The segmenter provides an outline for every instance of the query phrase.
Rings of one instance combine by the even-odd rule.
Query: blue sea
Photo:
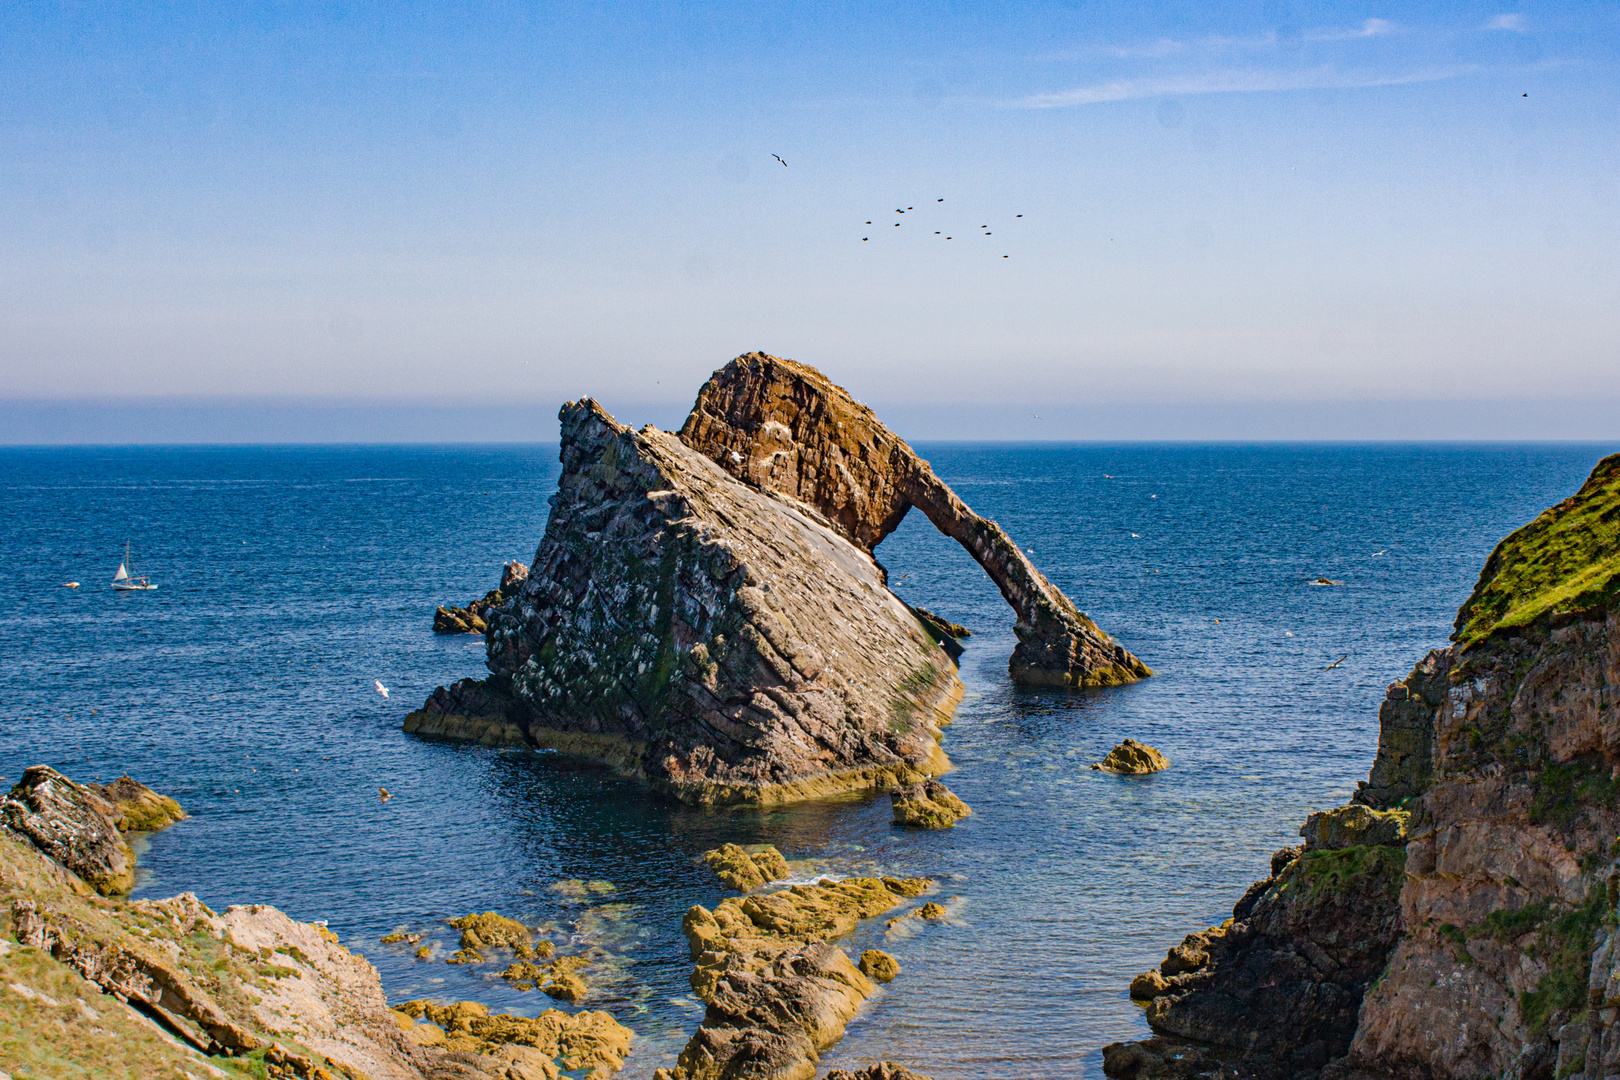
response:
[[[932,834],[892,828],[887,798],[835,800],[772,810],[697,811],[652,796],[634,783],[556,757],[428,742],[402,734],[401,721],[436,685],[482,672],[482,639],[433,635],[433,608],[484,594],[507,559],[532,560],[558,473],[555,446],[1,449],[0,776],[43,761],[82,781],[127,773],[179,799],[193,816],[142,843],[139,896],[193,891],[213,907],[260,901],[329,925],[377,966],[391,1000],[434,995],[532,1015],[555,1003],[505,986],[490,969],[420,961],[378,939],[398,927],[426,934],[442,956],[456,938],[443,919],[491,909],[544,927],[563,949],[591,955],[589,1008],[607,1009],[637,1034],[626,1080],[668,1064],[701,1017],[679,920],[687,908],[725,895],[698,855],[723,841],[776,844],[803,877],[878,872],[934,877],[950,919],[897,934],[875,921],[847,946],[886,948],[903,967],[822,1059],[826,1068],[897,1059],[939,1079],[1100,1076],[1100,1046],[1148,1031],[1125,987],[1186,933],[1219,922],[1310,811],[1342,803],[1371,766],[1384,687],[1440,645],[1495,541],[1576,489],[1607,447],[1590,445],[933,445],[918,447],[969,505],[1001,522],[1055,584],[1158,673],[1136,686],[1094,693],[1026,692],[1008,683],[1012,614],[977,565],[915,513],[877,550],[899,595],[972,628],[960,669],[967,691],[944,745],[957,768],[947,782],[976,812],[954,830]],[[1173,768],[1150,778],[1119,779],[1088,768],[1127,735],[1162,749]],[[120,595],[107,587],[127,542],[158,591]]]

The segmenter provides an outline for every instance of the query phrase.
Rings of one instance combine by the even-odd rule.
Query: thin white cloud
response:
[[[1395,31],[1397,25],[1387,20],[1376,18],[1368,18],[1358,27],[1350,29],[1341,29],[1329,28],[1307,32],[1303,36],[1305,40],[1318,41],[1337,41],[1369,38],[1389,35]]]
[[[1247,70],[1221,71],[1188,76],[1118,80],[1060,92],[1032,95],[1009,103],[1016,108],[1055,108],[1165,96],[1186,96],[1217,93],[1244,93],[1300,90],[1364,88],[1438,81],[1453,78],[1471,71],[1472,67],[1430,69],[1393,75],[1376,75],[1364,72],[1343,72],[1326,65],[1315,68],[1289,71]]]
[[[1125,59],[1159,59],[1185,52],[1188,47],[1187,43],[1166,38],[1162,38],[1154,42],[1138,46],[1129,46],[1111,47],[1107,50],[1110,55]]]
[[[1492,17],[1480,28],[1484,30],[1501,30],[1521,33],[1525,31],[1524,16],[1519,13],[1503,13]]]

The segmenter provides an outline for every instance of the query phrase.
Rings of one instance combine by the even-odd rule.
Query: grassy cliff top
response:
[[[1620,591],[1620,453],[1601,460],[1579,491],[1501,541],[1488,559],[1472,595],[1459,611],[1453,639],[1466,647],[1481,642],[1498,630],[1522,627],[1551,612],[1575,612],[1589,610],[1613,600]]]

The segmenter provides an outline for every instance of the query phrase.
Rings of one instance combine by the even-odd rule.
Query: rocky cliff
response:
[[[869,553],[916,507],[944,534],[961,544],[990,576],[1016,614],[1017,645],[1010,662],[1011,676],[1024,683],[1077,687],[1118,685],[1151,675],[1150,669],[1102,631],[1039,571],[999,525],[976,514],[932,472],[931,467],[869,410],[810,366],[760,353],[742,355],[714,374],[702,388],[679,437],[734,476],[760,489],[782,493],[816,508],[845,537]]]
[[[1328,855],[1278,853],[1284,863],[1240,901],[1232,923],[1189,939],[1198,974],[1138,979],[1158,1039],[1107,1048],[1107,1070],[1116,1077],[1233,1073],[1271,1077],[1548,1078],[1620,1075],[1620,950],[1614,945],[1620,895],[1620,590],[1620,455],[1600,462],[1581,491],[1502,541],[1458,615],[1452,647],[1430,654],[1389,691],[1381,711],[1379,753],[1352,806],[1306,823],[1309,842],[1336,848]],[[1298,887],[1328,858],[1342,861],[1351,890]],[[1277,918],[1292,903],[1298,917]],[[1404,850],[1392,871],[1389,853]]]
[[[772,803],[848,790],[883,790],[948,768],[938,737],[961,691],[951,660],[903,603],[887,590],[881,568],[814,508],[783,494],[740,482],[669,432],[621,426],[593,400],[567,404],[561,413],[562,471],[546,531],[527,579],[509,602],[486,613],[489,680],[442,689],[406,721],[408,731],[552,748],[604,762],[691,803]]]

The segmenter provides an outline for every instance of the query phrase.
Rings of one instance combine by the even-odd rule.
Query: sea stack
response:
[[[806,366],[751,353],[713,375],[680,434],[624,427],[590,398],[565,405],[560,416],[562,474],[535,562],[511,598],[483,612],[490,678],[442,687],[405,720],[407,732],[550,749],[602,762],[691,804],[778,803],[848,791],[880,792],[935,776],[950,766],[938,742],[962,689],[940,632],[892,594],[872,550],[914,503],[976,555],[1019,613],[1014,675],[1039,683],[1077,687],[1113,685],[1146,676],[1148,669],[1099,630],[1032,566],[998,526],[971,513],[912,451],[849,395]]]

